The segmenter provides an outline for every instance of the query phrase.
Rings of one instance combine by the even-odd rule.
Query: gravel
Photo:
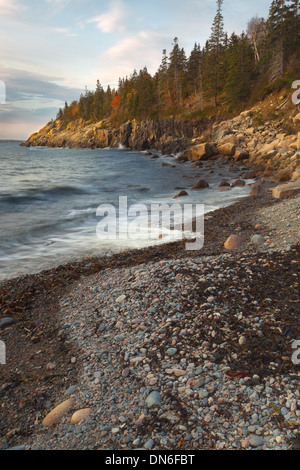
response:
[[[26,353],[32,355],[35,368],[24,374],[26,364],[15,363],[14,375],[8,375],[1,388],[2,414],[0,448],[23,447],[27,449],[112,449],[129,450],[139,448],[151,450],[194,449],[242,450],[251,449],[287,450],[298,446],[300,416],[299,367],[292,362],[292,342],[299,338],[299,254],[297,216],[290,217],[278,207],[296,208],[300,199],[295,199],[278,205],[270,201],[257,210],[247,222],[236,213],[234,225],[240,220],[243,242],[237,251],[227,252],[221,247],[230,234],[229,209],[222,210],[218,242],[214,245],[212,232],[208,236],[209,244],[203,253],[184,253],[176,249],[179,245],[133,253],[105,261],[106,265],[82,274],[87,265],[70,266],[35,277],[29,277],[6,284],[6,310],[24,307],[23,315],[32,322],[40,322],[39,326],[19,320],[3,330],[17,350],[29,333],[31,341]],[[41,423],[50,410],[71,396],[77,400],[74,408],[54,427],[44,428]],[[273,241],[260,246],[251,245],[256,224],[264,225],[259,230],[264,238],[269,231]],[[74,410],[92,409],[87,420],[77,425],[70,423]],[[280,234],[276,225],[280,213],[282,228],[289,218],[291,232]],[[47,306],[44,301],[45,289],[50,289]],[[47,344],[41,343],[39,328],[43,334]],[[33,370],[41,375],[32,381]],[[55,363],[55,369],[46,370],[46,366]]]

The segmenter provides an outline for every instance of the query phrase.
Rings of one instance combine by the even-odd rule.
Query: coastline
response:
[[[66,390],[75,384],[80,388],[84,354],[66,329],[62,327],[64,314],[59,302],[67,294],[82,292],[89,280],[104,273],[110,277],[109,272],[116,273],[132,268],[136,269],[151,270],[156,263],[166,262],[176,260],[185,264],[193,263],[193,259],[223,259],[229,270],[241,259],[249,259],[250,264],[262,258],[271,266],[282,266],[283,278],[297,272],[296,265],[299,258],[299,228],[298,219],[299,197],[281,201],[275,200],[267,193],[262,196],[245,198],[232,205],[209,214],[206,222],[205,247],[199,252],[186,252],[183,241],[135,251],[126,252],[103,258],[88,258],[76,263],[71,263],[41,273],[7,281],[0,284],[1,300],[1,316],[14,318],[14,324],[1,331],[1,339],[8,344],[8,365],[0,369],[4,384],[0,390],[5,403],[2,411],[0,447],[8,448],[20,445],[34,447],[33,441],[41,441],[40,446],[47,447],[41,427],[41,420],[54,405],[67,397]],[[284,340],[281,336],[280,345],[267,343],[270,354],[287,357],[292,355],[291,339],[299,339],[299,323],[297,317],[291,318],[285,314],[280,321],[280,327],[292,328],[294,337]],[[275,368],[274,375],[282,374],[283,378],[289,381],[298,370],[291,362],[289,357],[288,361]],[[239,232],[243,243],[233,253],[224,249],[224,242],[231,234]],[[257,233],[265,236],[266,244],[261,247],[249,244],[251,236]],[[269,222],[264,229],[255,229],[265,216]],[[255,376],[260,369],[255,361],[252,367],[248,367]],[[287,284],[279,283],[278,288],[285,292],[291,280],[286,280]],[[266,363],[262,369],[268,378],[272,373]],[[194,445],[190,448],[207,448],[209,440],[196,447]],[[295,289],[290,299],[295,303],[289,307],[296,308]],[[52,359],[55,363],[55,368],[51,371],[47,366]],[[105,448],[106,437],[105,433],[99,446]],[[270,226],[270,219],[279,224],[277,228]],[[276,296],[275,283],[269,296]],[[264,289],[262,281],[258,281],[257,288]],[[233,307],[237,307],[239,301],[233,298]],[[291,216],[291,207],[295,209],[294,220]],[[79,320],[84,332],[85,328],[84,320]],[[189,285],[189,292],[193,294],[193,285]],[[259,350],[264,351],[263,340]],[[252,357],[246,354],[246,361]],[[293,431],[290,437],[298,434]],[[118,439],[113,444],[117,445]],[[291,445],[290,440],[286,445]],[[264,299],[258,299],[259,303]]]

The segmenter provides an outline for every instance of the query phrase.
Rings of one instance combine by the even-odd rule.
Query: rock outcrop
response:
[[[111,147],[115,148],[122,146],[135,150],[141,151],[151,149],[156,149],[165,154],[177,154],[183,151],[192,145],[192,140],[203,132],[206,124],[202,121],[184,122],[177,119],[166,119],[153,120],[147,119],[139,123],[134,120],[126,123],[117,128],[113,128],[109,120],[104,120],[98,123],[87,123],[80,120],[75,121],[69,124],[66,129],[62,129],[60,121],[51,122],[37,133],[30,136],[28,140],[20,145],[29,147],[34,146],[77,148],[102,148]]]

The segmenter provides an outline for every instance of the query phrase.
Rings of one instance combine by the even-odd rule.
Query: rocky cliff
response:
[[[30,136],[28,140],[20,145],[25,146],[39,146],[77,148],[100,148],[124,146],[136,150],[156,149],[165,154],[181,152],[191,145],[193,139],[200,135],[206,127],[206,123],[202,121],[188,122],[184,122],[177,119],[162,119],[154,120],[148,119],[139,123],[134,120],[126,123],[117,128],[113,128],[108,120],[105,120],[97,123],[87,124],[80,120],[70,123],[66,129],[62,129],[59,121],[50,123],[38,132]]]

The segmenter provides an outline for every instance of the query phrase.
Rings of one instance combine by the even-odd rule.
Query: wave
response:
[[[62,196],[66,197],[76,195],[81,195],[94,194],[97,192],[95,188],[87,186],[72,186],[68,185],[64,186],[56,186],[45,188],[33,188],[25,190],[21,190],[20,192],[14,194],[0,193],[0,203],[15,204],[24,204],[32,201],[52,199],[55,199]]]

